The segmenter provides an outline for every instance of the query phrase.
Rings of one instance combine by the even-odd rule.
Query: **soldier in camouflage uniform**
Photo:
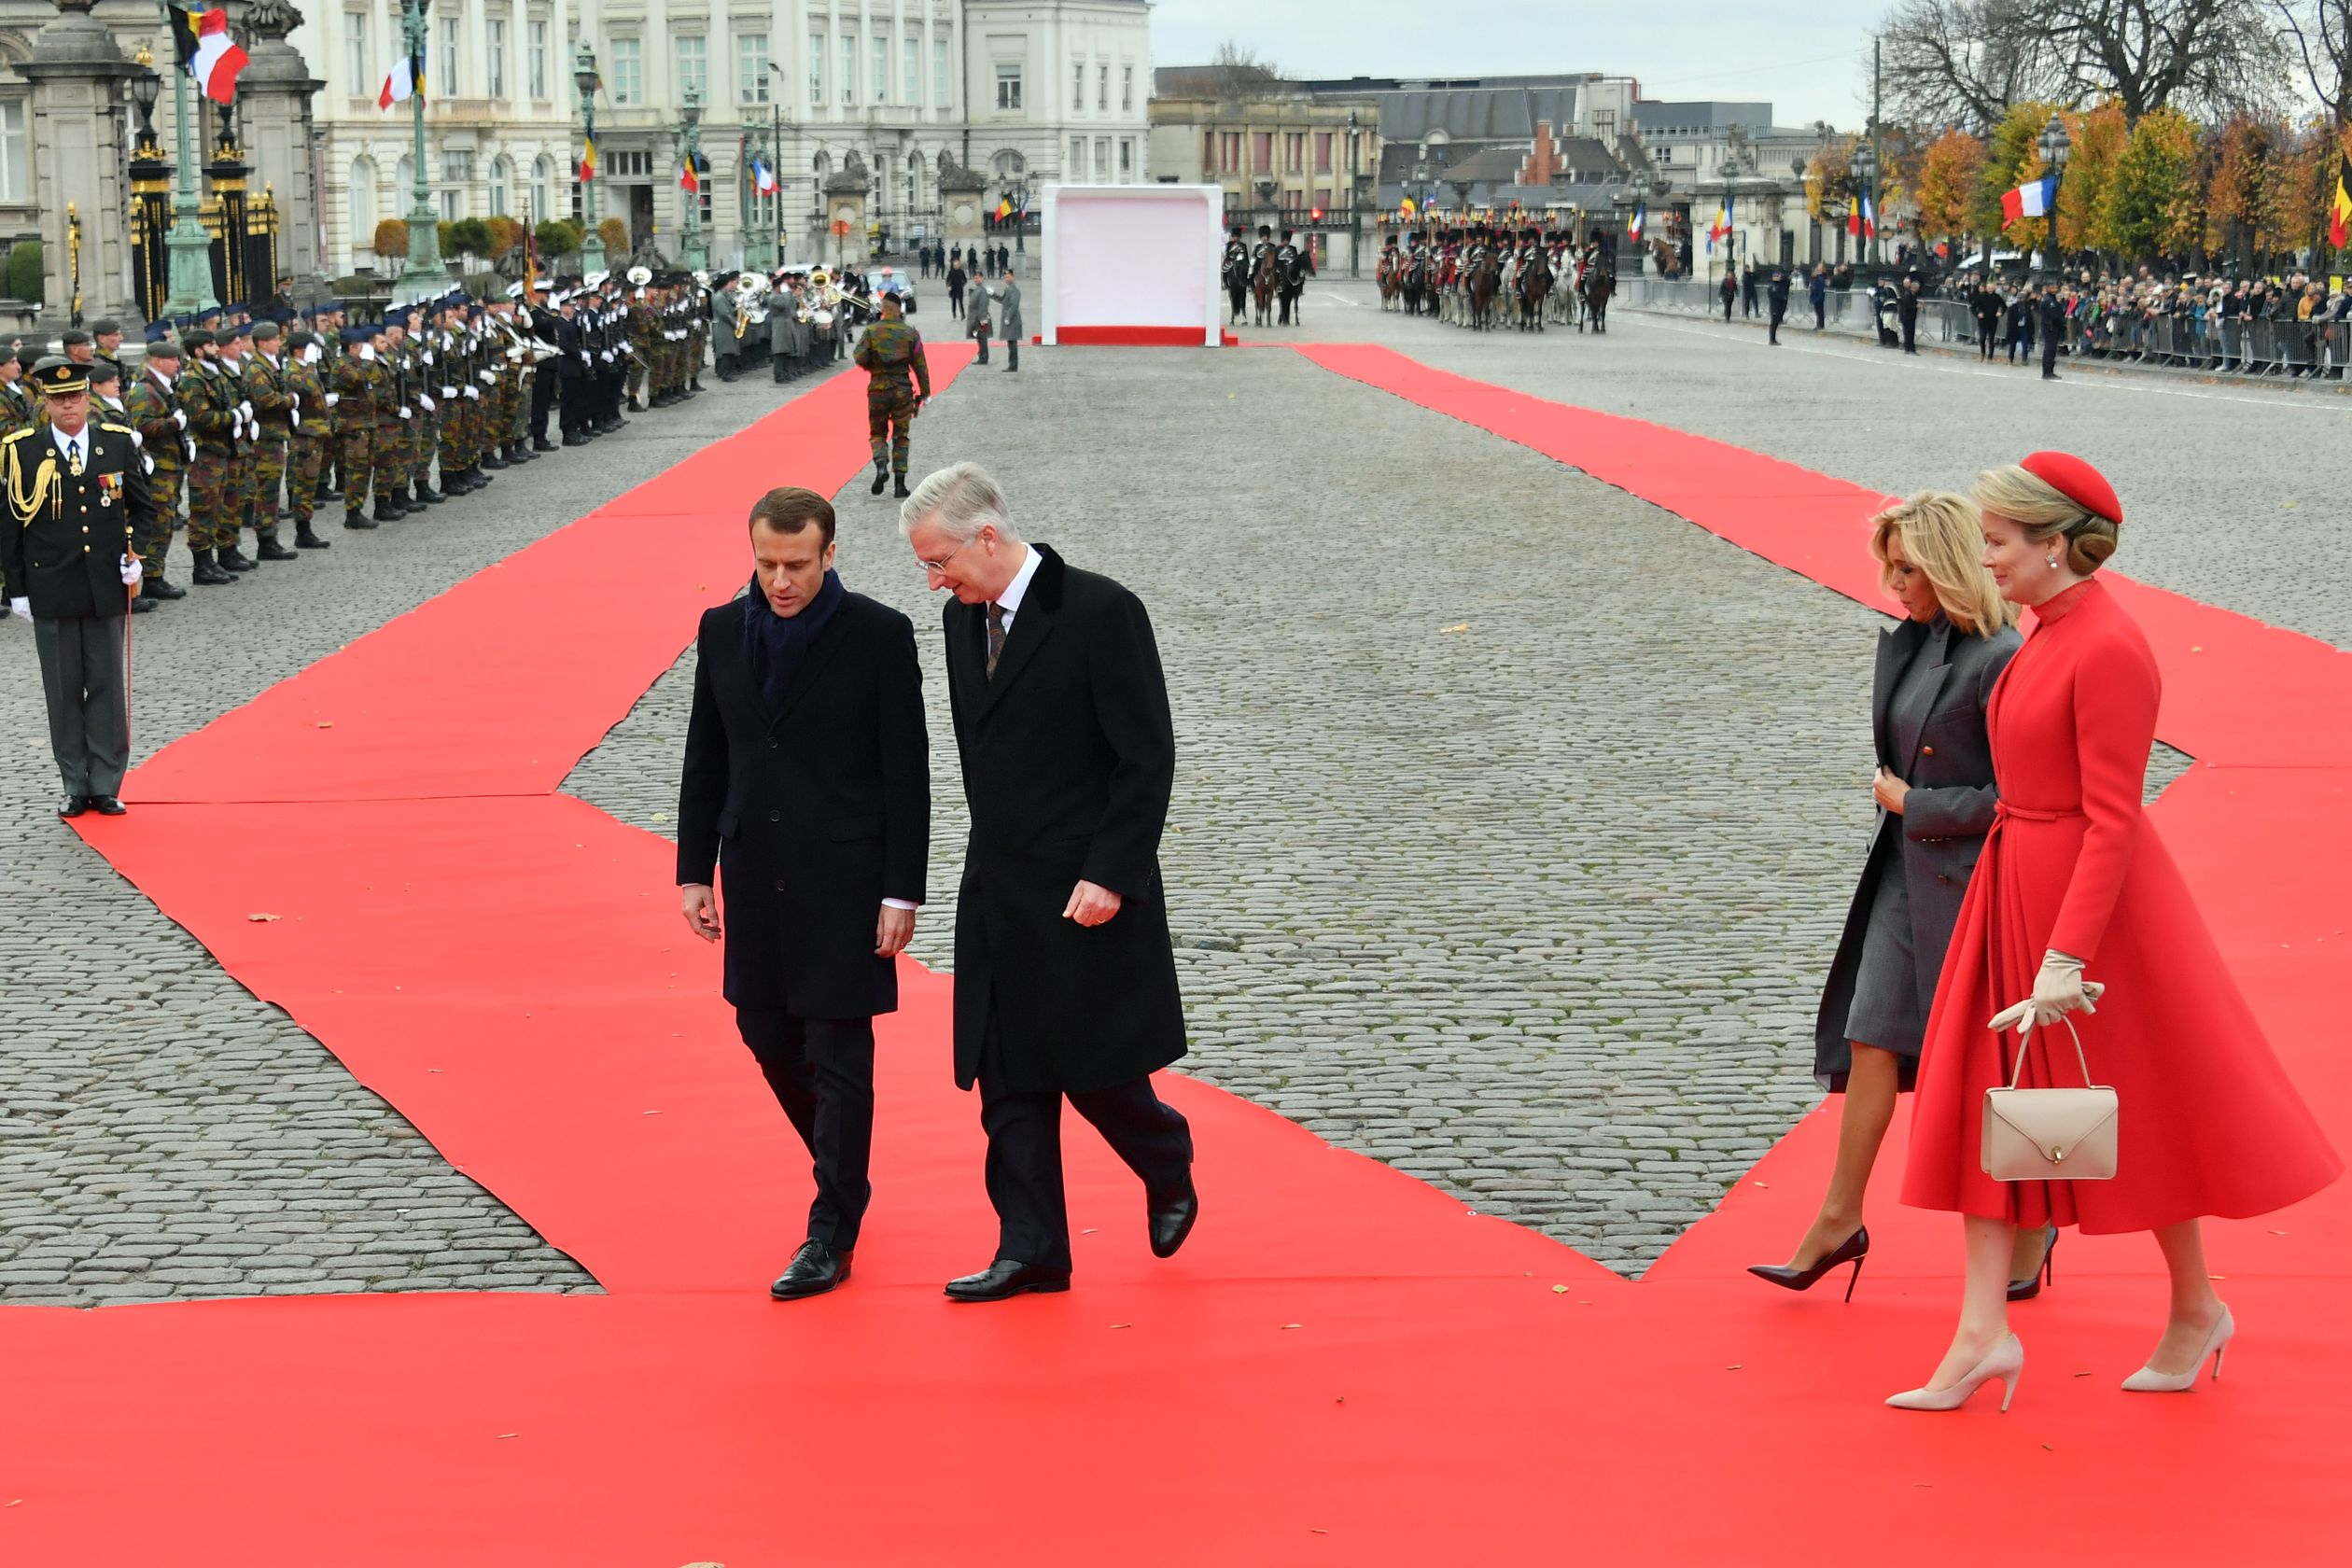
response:
[[[232,432],[231,458],[227,474],[228,509],[219,563],[231,571],[249,569],[254,562],[240,553],[243,530],[256,525],[256,499],[259,490],[256,455],[259,436],[254,411],[243,389],[245,367],[252,353],[249,323],[243,320],[240,307],[224,310],[222,326],[216,329],[217,354],[212,363],[229,384],[229,395],[236,406],[237,419]],[[273,553],[256,553],[260,559],[291,558],[281,547]]]
[[[626,308],[626,334],[628,343],[635,351],[626,367],[627,408],[634,413],[663,401],[662,389],[654,371],[660,362],[654,346],[661,340],[654,309],[647,300],[645,288],[637,288]]]
[[[251,514],[259,540],[258,555],[263,561],[293,560],[298,555],[279,542],[277,506],[287,469],[294,405],[286,377],[286,366],[278,357],[283,343],[277,323],[264,319],[251,329],[252,352],[245,361],[241,380],[242,399],[253,410],[247,425],[253,439],[245,466],[250,470]],[[325,544],[304,529],[303,548],[325,548]]]
[[[229,470],[232,463],[235,432],[241,426],[238,391],[213,364],[217,349],[212,331],[199,328],[184,334],[182,374],[175,387],[195,450],[186,474],[189,501],[188,542],[194,560],[193,581],[211,587],[236,582],[235,571],[250,567],[231,567],[223,557],[236,554],[236,539],[230,513]]]
[[[329,417],[340,465],[345,528],[371,529],[399,515],[388,505],[385,483],[375,483],[374,445],[376,440],[375,385],[383,368],[377,357],[381,332],[365,326],[345,329],[342,352],[329,376]],[[371,519],[366,511],[371,493],[375,498],[375,515]]]
[[[375,377],[373,407],[376,424],[376,456],[379,494],[388,492],[399,513],[423,511],[425,503],[409,489],[413,470],[412,432],[416,412],[413,399],[417,388],[412,378],[412,352],[406,348],[405,328],[399,316],[386,316],[379,354],[381,374]]]
[[[160,336],[149,341],[143,371],[125,400],[125,422],[140,433],[142,451],[151,465],[149,486],[156,514],[151,542],[145,553],[141,596],[167,600],[185,596],[186,590],[165,581],[164,572],[172,531],[177,525],[191,442],[175,385],[181,372],[182,351],[177,343]]]
[[[330,391],[334,390],[335,371],[344,354],[345,312],[342,305],[330,302],[317,309],[313,319],[321,357],[316,367],[319,380]],[[340,499],[343,494],[341,448],[345,426],[329,409],[321,411],[325,439],[316,500]]]
[[[19,429],[28,428],[36,423],[34,396],[21,379],[30,364],[13,348],[0,344],[0,440]]]
[[[289,334],[286,375],[292,401],[289,462],[287,473],[287,503],[296,525],[299,548],[329,548],[329,542],[316,537],[313,523],[318,483],[328,443],[330,422],[324,384],[317,370],[324,357],[315,337],[307,331]]]
[[[927,360],[919,332],[903,320],[901,297],[895,291],[881,296],[881,318],[867,329],[855,350],[855,362],[870,373],[867,402],[875,476],[870,492],[879,496],[886,482],[895,478],[894,495],[904,498],[909,493],[906,483],[911,424],[932,391]]]

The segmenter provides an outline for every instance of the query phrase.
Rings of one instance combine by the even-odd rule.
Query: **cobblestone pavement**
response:
[[[0,621],[0,963],[7,1001],[0,1015],[0,1302],[91,1304],[234,1295],[453,1288],[594,1290],[589,1276],[464,1175],[278,1008],[258,1001],[50,813],[57,791],[29,626]],[[651,413],[589,449],[561,452],[499,476],[492,488],[368,534],[327,527],[333,550],[259,569],[233,595],[207,589],[135,623],[135,746],[141,757],[777,405],[779,389],[750,383],[711,389],[686,409]],[[175,575],[184,578],[189,557],[175,547]]]
[[[1821,981],[1870,824],[1868,690],[1877,615],[1591,479],[1281,353],[1192,356],[1102,350],[1030,356],[1017,378],[974,369],[917,426],[916,471],[971,456],[1000,473],[1025,530],[1139,590],[1152,609],[1176,708],[1179,794],[1164,851],[1194,1046],[1186,1070],[1629,1272],[1644,1267],[1814,1102],[1809,1040]],[[932,715],[936,849],[915,956],[945,966],[963,829],[932,601],[896,531],[896,508],[858,484],[838,496],[844,579],[917,617]],[[690,651],[566,786],[623,819],[669,833],[693,666]]]
[[[2343,477],[2352,466],[2352,397],[2322,390],[2272,390],[2070,366],[2051,385],[2032,371],[1935,354],[1910,357],[1787,324],[1775,349],[1753,328],[1620,310],[1607,333],[1474,333],[1379,310],[1371,284],[1338,280],[1309,288],[1306,327],[1245,331],[1251,341],[1367,341],[1390,343],[1432,365],[1562,401],[1640,417],[1733,442],[1897,495],[1934,486],[1963,489],[1979,470],[2042,447],[2065,447],[2099,464],[2118,486],[2128,518],[2116,565],[2134,577],[2352,649],[2352,507]]]

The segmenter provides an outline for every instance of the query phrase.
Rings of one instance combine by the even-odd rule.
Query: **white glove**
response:
[[[484,371],[478,373],[479,379],[483,385],[494,385],[496,382],[496,376],[492,371]]]
[[[299,429],[302,422],[299,410],[293,410],[288,412],[292,428]]]
[[[183,436],[182,441],[189,460],[192,462],[197,455],[196,442],[192,437]]]
[[[173,421],[179,429],[186,430],[188,424],[188,417],[184,409],[175,409],[173,413]]]
[[[137,558],[126,553],[120,557],[120,573],[122,584],[133,587],[141,581],[143,575],[143,566]]]
[[[526,351],[523,346],[516,346],[506,350],[505,357],[511,362],[519,364],[525,357]]]
[[[457,388],[444,384],[441,396],[444,400],[454,399],[458,395]]]
[[[9,603],[12,613],[18,617],[30,619],[31,614],[28,597],[18,596],[10,599]]]
[[[399,420],[406,421],[412,417],[412,410],[406,406],[401,406],[398,411],[397,416]]]
[[[423,363],[429,366],[434,363],[434,355],[430,349],[426,349],[422,356]]]
[[[588,362],[591,358],[589,352],[585,350],[579,351],[581,359],[584,362]]]
[[[2053,949],[2048,951],[2035,982],[2031,998],[2003,1011],[1988,1023],[1988,1029],[1996,1030],[2015,1027],[2023,1037],[2030,1034],[2034,1028],[2053,1025],[2068,1013],[2095,1014],[2095,1001],[2104,995],[2104,984],[2083,980],[2083,961]]]
[[[324,397],[325,405],[330,409],[336,406],[340,399],[340,395],[333,392],[327,392]]]
[[[292,408],[299,409],[301,403],[301,395],[297,390],[289,390],[288,394],[289,403]]]
[[[239,413],[248,425],[254,425],[254,413],[250,400],[241,401],[239,408]]]
[[[135,450],[143,450],[144,442],[143,433],[133,428],[130,434]]]
[[[435,412],[436,404],[431,398],[419,392],[417,400],[426,413]]]
[[[151,476],[154,471],[154,464],[151,456],[142,454],[141,460],[143,467],[143,472]]]
[[[468,385],[463,390],[465,397],[470,400],[479,400],[480,393],[478,388]]]

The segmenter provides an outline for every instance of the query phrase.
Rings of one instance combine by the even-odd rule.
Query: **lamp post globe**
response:
[[[583,234],[580,250],[581,275],[606,270],[605,249],[597,227],[595,181],[593,171],[587,171],[589,177],[580,179]],[[586,148],[593,148],[595,127],[594,99],[601,85],[595,54],[584,38],[575,55],[573,77],[581,108]]]

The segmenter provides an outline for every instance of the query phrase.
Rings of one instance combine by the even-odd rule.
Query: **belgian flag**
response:
[[[2330,234],[2331,245],[2339,251],[2345,249],[2352,241],[2352,153],[2340,155],[2338,175],[2333,192],[2331,213]]]

